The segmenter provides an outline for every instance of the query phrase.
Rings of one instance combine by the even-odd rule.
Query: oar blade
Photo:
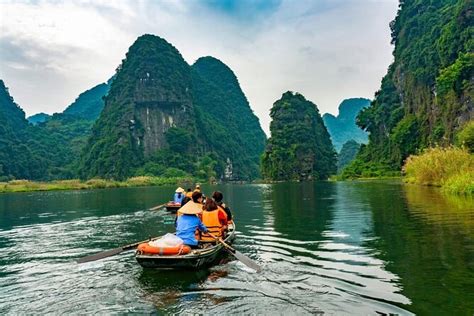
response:
[[[262,270],[262,268],[254,261],[248,257],[236,250],[235,251],[228,251],[233,255],[237,258],[235,259],[237,259],[250,268],[256,271],[257,272],[261,272]]]
[[[97,260],[112,256],[120,253],[125,250],[121,247],[113,249],[112,249],[84,257],[81,258],[77,260],[77,263],[83,263]]]

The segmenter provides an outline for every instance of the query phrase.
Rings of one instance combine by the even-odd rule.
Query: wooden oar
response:
[[[151,240],[154,240],[158,238],[153,238],[155,239],[149,239],[131,244],[123,246],[113,249],[101,252],[91,255],[83,257],[77,260],[77,263],[83,263],[97,260],[112,256],[120,253],[124,251],[130,250],[136,248],[139,244],[147,242]]]
[[[149,209],[149,210],[154,211],[159,209],[166,205],[168,203],[164,203],[164,204],[159,205]]]
[[[208,232],[209,235],[214,238],[222,244],[223,244],[230,254],[231,254],[237,259],[243,263],[247,266],[253,269],[258,272],[261,272],[261,267],[254,261],[248,257],[238,251],[229,245],[221,238],[219,238],[212,234]]]

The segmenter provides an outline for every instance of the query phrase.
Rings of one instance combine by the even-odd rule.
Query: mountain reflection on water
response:
[[[208,195],[219,188],[234,211],[238,233],[235,247],[264,267],[263,273],[256,273],[234,260],[204,271],[160,271],[141,269],[129,251],[100,261],[79,265],[73,261],[81,256],[173,231],[173,216],[163,210],[154,212],[146,210],[170,198],[175,188],[167,187],[129,188],[87,191],[52,192],[0,195],[0,314],[37,313],[130,313],[185,313],[328,314],[357,314],[362,315],[382,313],[405,314],[472,314],[474,310],[474,205],[472,200],[441,195],[436,189],[404,185],[396,181],[284,183],[255,185],[228,184],[202,187]]]

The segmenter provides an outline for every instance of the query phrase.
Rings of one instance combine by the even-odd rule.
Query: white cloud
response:
[[[380,85],[380,81],[392,58],[391,54],[389,22],[394,18],[397,8],[397,1],[354,0],[286,1],[272,3],[260,11],[244,12],[241,6],[236,14],[215,9],[204,1],[143,1],[37,1],[33,3],[1,2],[0,7],[1,30],[0,37],[0,74],[15,99],[28,113],[62,111],[79,93],[109,78],[124,57],[128,48],[138,36],[144,33],[151,33],[161,36],[178,48],[188,62],[192,63],[201,56],[210,55],[220,59],[235,71],[255,113],[259,116],[263,128],[268,132],[269,113],[272,103],[288,90],[298,91],[317,104],[321,112],[336,112],[338,104],[345,98],[362,96],[371,98]]]

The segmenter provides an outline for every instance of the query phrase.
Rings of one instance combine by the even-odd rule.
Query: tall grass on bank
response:
[[[47,191],[58,190],[72,190],[95,189],[110,188],[127,187],[148,186],[171,185],[179,185],[185,183],[192,183],[193,179],[189,178],[173,177],[169,178],[159,177],[141,176],[127,179],[126,181],[119,181],[100,179],[91,179],[86,181],[82,181],[77,179],[67,180],[60,180],[48,182],[37,182],[26,180],[12,180],[8,182],[0,182],[0,193],[11,192]]]
[[[470,195],[474,194],[474,155],[469,153],[466,149],[453,147],[443,148],[438,147],[425,150],[421,155],[413,155],[408,158],[403,168],[405,175],[405,181],[409,183],[413,183],[425,185],[440,186],[447,192]]]

